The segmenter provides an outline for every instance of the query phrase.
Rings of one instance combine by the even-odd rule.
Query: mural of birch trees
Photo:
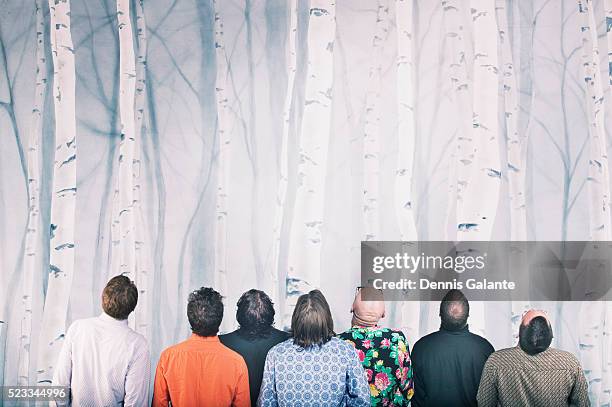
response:
[[[319,286],[321,267],[321,255],[325,184],[328,146],[330,134],[333,70],[333,55],[335,35],[335,9],[336,5],[334,0],[312,0],[310,4],[308,38],[308,62],[305,95],[299,141],[298,175],[296,198],[289,240],[288,267],[286,290],[287,302],[282,321],[286,326],[290,320],[293,308],[300,294]]]
[[[55,120],[55,150],[51,208],[50,243],[50,265],[47,292],[45,301],[38,355],[38,383],[49,383],[52,376],[55,359],[61,348],[65,334],[69,298],[75,265],[75,222],[77,189],[76,180],[76,155],[75,62],[71,30],[70,0],[49,0],[50,11],[51,43],[53,59],[53,89]]]
[[[330,302],[337,332],[350,325],[349,307],[359,280],[359,242],[363,240],[449,240],[469,242],[479,240],[611,240],[610,184],[607,143],[612,122],[612,0],[438,0],[371,0],[339,2],[333,0],[131,1],[6,0],[0,9],[0,132],[7,140],[0,149],[0,385],[49,383],[66,327],[75,320],[100,315],[100,291],[109,276],[127,273],[139,287],[139,303],[129,323],[149,340],[153,365],[163,348],[183,339],[190,332],[184,309],[188,291],[209,284],[223,294],[226,310],[221,332],[235,329],[234,304],[246,289],[263,288],[275,302],[277,328],[287,328],[298,295],[319,287]],[[531,302],[521,300],[471,304],[470,330],[485,336],[497,349],[516,345],[519,320],[526,307],[544,308],[553,320],[556,347],[577,354],[589,379],[592,406],[610,405],[612,392],[612,302]],[[438,304],[417,301],[388,303],[385,325],[405,331],[410,344],[439,327]],[[522,256],[513,256],[511,268],[523,268]],[[80,159],[76,167],[77,133]]]

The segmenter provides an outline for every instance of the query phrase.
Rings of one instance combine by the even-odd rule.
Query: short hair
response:
[[[299,297],[292,316],[291,325],[291,330],[293,338],[293,343],[303,348],[309,348],[316,345],[321,346],[329,341],[335,334],[333,328],[333,321],[328,303],[322,293],[318,290],[313,290]]]
[[[545,351],[551,344],[553,337],[552,327],[547,319],[542,316],[536,316],[527,325],[521,324],[519,330],[519,347],[529,355],[534,355]]]
[[[214,336],[218,333],[219,327],[223,318],[223,309],[222,296],[216,291],[209,287],[203,287],[192,292],[188,297],[187,314],[192,332],[202,337]]]
[[[106,314],[118,320],[123,320],[127,319],[129,315],[136,307],[138,299],[138,290],[134,283],[125,275],[119,275],[110,279],[103,290],[102,295],[102,308]]]
[[[454,289],[447,292],[440,305],[440,310],[441,324],[444,329],[454,331],[462,329],[467,325],[467,320],[469,316],[469,302],[463,293],[459,290]]]
[[[252,289],[242,294],[237,304],[236,318],[242,330],[250,336],[261,336],[267,334],[270,330],[274,321],[275,312],[272,301],[266,293],[260,290]]]

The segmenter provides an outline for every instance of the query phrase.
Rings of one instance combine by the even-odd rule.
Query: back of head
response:
[[[440,315],[442,328],[452,331],[460,330],[466,327],[469,314],[469,302],[463,293],[459,290],[450,290],[441,301],[440,308]]]
[[[292,317],[291,328],[294,344],[304,348],[308,348],[317,345],[321,346],[330,340],[335,334],[333,330],[333,321],[328,303],[322,293],[318,290],[313,290],[306,294],[300,296],[295,307]]]
[[[519,330],[519,347],[525,352],[530,355],[535,355],[544,351],[550,346],[553,338],[552,328],[548,320],[542,316],[537,316],[532,319],[526,324],[521,324]]]
[[[109,280],[102,293],[102,308],[106,314],[118,320],[123,320],[127,319],[129,315],[136,307],[138,299],[138,291],[135,285],[127,276],[119,275]]]
[[[238,301],[237,306],[236,318],[241,328],[247,335],[255,337],[265,335],[269,332],[274,321],[274,317],[275,313],[272,301],[265,292],[255,289],[251,289],[243,294]]]
[[[203,287],[194,291],[189,295],[187,309],[187,316],[193,333],[204,337],[217,335],[223,316],[223,308],[222,297],[218,292],[211,288],[207,287]]]
[[[378,324],[379,320],[385,316],[385,305],[382,291],[369,287],[360,287],[357,291],[351,310],[353,314],[352,323],[354,325],[367,326],[374,326]]]

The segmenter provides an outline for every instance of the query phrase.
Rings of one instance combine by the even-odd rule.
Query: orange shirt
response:
[[[246,364],[240,355],[221,344],[217,336],[209,337],[202,337],[192,333],[190,338],[163,351],[156,369],[152,407],[167,407],[171,401],[173,407],[191,407],[201,406],[222,407],[226,406],[243,407],[250,407],[248,373]]]

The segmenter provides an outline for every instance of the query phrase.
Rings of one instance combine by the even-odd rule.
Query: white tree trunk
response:
[[[70,28],[70,0],[49,0],[50,16],[50,36],[54,66],[53,87],[55,118],[55,153],[51,208],[50,270],[39,344],[38,373],[38,383],[48,383],[51,379],[55,362],[64,338],[66,327],[66,319],[74,269],[75,250],[74,230],[75,226],[76,180],[76,151],[75,82],[75,60]]]
[[[135,56],[129,0],[117,0],[116,4],[119,39],[119,106],[121,133],[118,162],[118,173],[115,183],[112,229],[114,228],[114,235],[112,256],[114,269],[112,271],[114,275],[123,274],[128,276],[133,280],[139,280],[136,268],[136,254],[134,204],[134,167],[136,144],[135,119],[135,98],[136,76]],[[141,318],[130,318],[130,325],[135,328],[135,320]],[[136,313],[140,312],[137,307]]]
[[[141,176],[142,163],[141,159],[142,137],[142,132],[144,124],[144,116],[146,89],[146,56],[147,50],[146,27],[143,4],[143,0],[135,0],[136,22],[136,33],[138,48],[136,63],[135,116],[135,133],[133,175],[133,201],[135,241],[135,278],[139,293],[138,307],[135,312],[135,326],[138,332],[146,335],[148,328],[149,292],[148,288],[149,282],[149,270],[151,270],[151,253],[145,244],[145,219],[142,211],[141,200]]]
[[[451,155],[451,162],[449,166],[449,196],[445,219],[445,234],[447,242],[457,240],[457,213],[461,204],[466,181],[465,179],[473,163],[474,139],[472,135],[472,99],[470,93],[470,86],[467,67],[466,32],[462,19],[462,8],[460,0],[442,0],[446,35],[450,56],[450,64],[449,68],[452,93],[458,127],[457,132],[454,151]]]
[[[280,269],[280,248],[283,223],[285,212],[285,206],[288,182],[288,145],[291,123],[291,115],[293,100],[293,95],[297,66],[296,39],[297,41],[297,0],[291,0],[290,5],[290,14],[288,34],[287,75],[288,79],[283,111],[283,131],[281,141],[280,155],[279,182],[277,190],[276,208],[274,222],[274,226],[273,249],[271,274],[272,288],[270,292],[273,302],[278,304],[279,295],[278,276],[281,274]]]
[[[26,386],[31,384],[30,365],[32,340],[33,288],[35,278],[39,275],[38,270],[40,258],[37,254],[41,233],[40,204],[40,153],[39,149],[42,132],[42,114],[46,90],[47,76],[46,59],[44,42],[45,26],[43,7],[43,0],[36,0],[35,4],[36,24],[36,80],[34,101],[28,139],[27,162],[29,207],[28,208],[28,222],[23,263],[24,267],[22,287],[22,302],[23,306],[21,326],[20,346],[19,350],[18,385]]]
[[[498,31],[495,12],[495,0],[471,0],[470,4],[474,42],[473,81],[472,103],[473,109],[473,121],[468,150],[459,151],[459,166],[464,165],[458,173],[461,178],[458,183],[457,224],[457,241],[486,241],[491,240],[498,204],[501,179],[498,126]],[[482,335],[485,331],[485,318],[484,305],[480,302],[473,302],[471,306],[470,325],[474,331]]]
[[[293,308],[299,295],[320,285],[322,229],[324,209],[324,194],[331,120],[333,72],[333,50],[335,38],[335,0],[311,0],[307,42],[308,46],[308,61],[305,100],[300,135],[297,191],[289,245],[286,291],[287,300],[283,318],[285,325],[290,321]]]
[[[527,241],[527,226],[525,192],[526,180],[526,163],[527,141],[526,135],[519,132],[518,121],[519,112],[518,95],[519,90],[510,40],[509,19],[506,8],[506,0],[496,0],[496,6],[502,62],[502,78],[504,101],[504,110],[508,165],[507,172],[509,189],[510,211],[510,241]],[[510,341],[513,346],[518,338],[518,332],[523,313],[531,307],[528,301],[511,301],[511,316],[512,328]],[[518,252],[510,258],[511,264],[510,270],[527,268],[525,252]],[[520,250],[524,246],[515,246]]]
[[[609,241],[611,236],[611,228],[609,208],[610,191],[605,129],[604,124],[604,100],[600,74],[597,30],[592,1],[588,0],[578,0],[578,5],[581,21],[582,43],[582,57],[584,73],[586,104],[589,144],[589,160],[587,184],[590,197],[589,202],[589,214],[590,238],[594,241]],[[579,341],[581,361],[590,385],[590,393],[595,396],[594,405],[600,406],[600,401],[602,382],[602,350],[604,326],[605,308],[603,302],[581,302],[581,315]]]
[[[227,228],[226,224],[228,211],[228,182],[230,167],[230,146],[231,140],[229,130],[228,101],[226,93],[228,68],[224,42],[223,24],[219,8],[219,1],[214,0],[213,4],[214,12],[214,20],[216,59],[216,96],[218,129],[217,133],[219,150],[217,156],[217,163],[218,179],[216,201],[216,213],[215,234],[216,238],[215,253],[215,272],[214,277],[215,287],[223,295],[227,295]],[[223,325],[223,330],[232,325],[228,323]]]
[[[366,94],[363,145],[363,200],[362,204],[363,218],[363,241],[375,240],[380,237],[380,215],[379,211],[380,169],[380,108],[381,74],[382,65],[381,58],[385,40],[388,34],[388,5],[382,0],[378,0],[375,30],[372,44],[372,64],[370,68]]]
[[[398,125],[398,158],[395,179],[395,205],[401,241],[416,241],[418,236],[414,217],[412,191],[413,172],[415,152],[414,83],[413,34],[413,0],[395,0],[395,13],[397,41],[397,103]],[[401,326],[402,330],[412,344],[419,338],[419,332],[421,309],[420,301],[404,301],[400,303]]]

